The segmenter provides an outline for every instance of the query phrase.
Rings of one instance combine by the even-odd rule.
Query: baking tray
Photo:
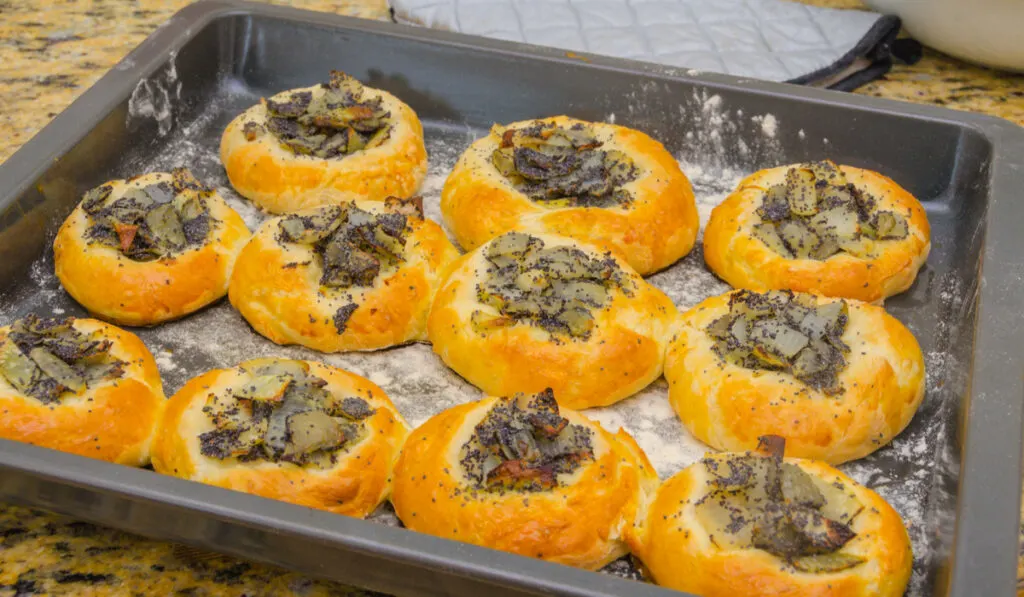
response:
[[[1018,314],[1024,301],[1024,239],[1018,231],[1024,212],[1017,199],[1024,188],[1024,131],[999,119],[933,108],[579,54],[278,7],[217,0],[195,3],[172,18],[0,168],[0,324],[28,312],[84,315],[53,279],[50,246],[55,230],[85,190],[112,178],[183,164],[217,185],[227,185],[215,154],[220,131],[230,118],[261,96],[322,80],[331,68],[340,68],[407,101],[424,121],[432,167],[425,188],[429,215],[437,219],[436,192],[457,154],[492,123],[563,113],[586,119],[614,121],[652,133],[677,155],[696,186],[703,217],[740,175],[765,167],[825,157],[880,171],[896,179],[923,201],[933,226],[933,251],[913,288],[885,305],[916,334],[926,355],[929,393],[910,427],[890,446],[842,468],[889,499],[908,521],[916,555],[911,594],[1008,595],[1014,591],[1021,470],[1024,339]],[[202,547],[396,595],[491,595],[643,596],[679,595],[653,586],[564,567],[137,470],[0,440],[0,498],[159,538]],[[229,366],[248,356],[312,354],[260,341],[224,301],[180,322],[138,332],[156,354],[168,393],[209,366]],[[330,357],[372,380],[380,364],[398,355],[417,366],[380,382],[400,405],[426,405],[408,416],[414,423],[442,407],[480,394],[436,364],[427,346],[419,345],[373,354]],[[699,247],[679,264],[651,278],[683,307],[726,287],[703,268]],[[684,442],[685,431],[664,404],[661,382],[622,408],[635,408],[640,399],[662,419],[639,438],[649,452],[651,441]],[[663,477],[679,467],[671,449],[652,455]],[[623,421],[618,410],[587,412],[609,424]],[[250,223],[258,218],[250,206],[231,198]]]

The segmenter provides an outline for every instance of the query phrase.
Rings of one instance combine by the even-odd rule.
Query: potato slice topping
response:
[[[495,127],[494,131],[501,139],[499,147],[493,151],[491,158],[493,166],[520,191],[538,204],[547,207],[625,207],[633,200],[631,194],[621,187],[637,178],[638,170],[632,160],[620,150],[602,149],[603,145],[582,122],[566,127],[548,123],[540,123],[518,129]]]
[[[339,71],[331,71],[329,82],[320,85],[320,94],[309,91],[284,92],[269,99],[262,100],[267,112],[266,127],[254,121],[244,123],[243,133],[249,141],[255,140],[266,131],[270,132],[283,148],[296,154],[328,159],[343,157],[361,150],[377,147],[388,140],[392,128],[391,114],[383,105],[382,98],[369,98],[364,87],[357,79]]]
[[[783,184],[775,185],[767,189],[756,212],[761,221],[753,225],[751,234],[773,251],[786,258],[824,260],[843,252],[859,255],[862,251],[862,238],[880,241],[904,239],[910,232],[905,216],[895,212],[878,209],[876,200],[858,187],[848,182],[840,169],[832,162],[827,160],[799,165],[788,170]]]
[[[479,334],[520,322],[527,322],[546,330],[553,335],[587,340],[595,325],[593,310],[603,308],[611,301],[611,293],[617,289],[629,294],[633,291],[624,273],[610,256],[595,258],[577,249],[564,246],[547,248],[541,239],[524,233],[512,232],[499,237],[488,246],[485,254],[488,264],[484,281],[477,286],[478,300],[498,311],[498,316],[478,310],[471,317],[471,324]]]
[[[771,291],[763,293],[742,290],[730,296],[729,313],[717,319],[707,326],[705,332],[715,340],[714,350],[724,361],[747,368],[786,371],[804,383],[829,395],[840,394],[843,390],[838,381],[838,376],[845,366],[849,348],[842,340],[848,321],[848,304],[842,300],[819,305],[813,297],[785,291]]]
[[[695,504],[697,518],[704,527],[713,543],[720,549],[761,549],[783,560],[800,571],[815,573],[837,572],[864,563],[864,558],[841,551],[856,535],[850,524],[864,508],[843,484],[813,477],[796,465],[783,462],[784,439],[776,436],[764,436],[758,453],[729,454],[706,458],[700,462],[707,475],[706,492]]]
[[[509,490],[531,492],[548,490],[559,486],[559,475],[570,474],[584,464],[594,460],[593,432],[584,426],[571,423],[561,416],[551,388],[533,395],[520,393],[498,401],[476,427],[470,439],[462,446],[459,458],[463,471],[475,489],[502,493]]]
[[[204,456],[221,460],[235,458],[242,462],[257,461],[284,462],[327,469],[336,463],[340,451],[357,442],[366,435],[365,420],[376,412],[365,399],[354,396],[338,397],[326,388],[328,382],[311,373],[307,364],[300,361],[280,360],[258,366],[245,372],[247,378],[223,392],[210,395],[203,410],[215,427],[199,436],[200,450]]]
[[[81,204],[90,221],[85,236],[88,242],[115,248],[128,258],[137,261],[150,261],[169,257],[206,243],[213,224],[207,201],[214,191],[201,185],[185,167],[172,170],[172,182],[161,182],[140,188],[130,188],[112,201],[113,188],[107,183],[85,193]]]
[[[29,315],[13,322],[7,336],[0,345],[0,373],[15,389],[46,404],[58,403],[65,396],[80,393],[97,384],[123,377],[125,363],[110,354],[111,342],[101,338],[98,333],[85,334],[75,329],[70,318],[62,320],[45,318]]]

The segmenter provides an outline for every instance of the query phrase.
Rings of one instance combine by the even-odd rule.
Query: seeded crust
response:
[[[280,218],[268,219],[242,251],[236,264],[229,288],[229,301],[260,334],[279,344],[297,344],[323,352],[370,350],[426,339],[426,319],[435,292],[458,254],[439,225],[429,220],[410,217],[405,250],[405,262],[396,270],[378,276],[370,287],[354,287],[343,291],[323,288],[320,283],[322,270],[311,246],[279,242]],[[375,213],[388,213],[384,202],[355,202],[361,209]],[[298,213],[312,213],[316,208]]]
[[[264,126],[267,116],[266,108],[260,104],[253,106],[234,119],[225,130],[221,140],[220,156],[232,185],[240,194],[272,213],[294,212],[333,201],[361,199],[370,200],[383,200],[389,196],[410,197],[418,190],[426,174],[427,160],[421,123],[413,110],[396,97],[382,90],[364,87],[367,99],[379,96],[385,109],[391,113],[392,128],[389,139],[380,146],[342,157],[326,159],[300,155],[282,147],[272,134],[266,132],[249,142],[243,130],[247,122],[255,122]],[[322,92],[318,85],[290,91]],[[335,189],[339,194],[309,193],[322,189]]]
[[[628,296],[620,289],[610,289],[608,302],[601,309],[592,309],[595,325],[586,339],[564,339],[524,322],[483,333],[474,330],[471,319],[474,310],[497,316],[497,311],[479,301],[476,288],[487,268],[486,245],[460,258],[439,290],[428,319],[427,333],[435,351],[448,366],[489,395],[510,395],[516,392],[536,393],[551,386],[559,404],[578,409],[609,405],[638,392],[660,376],[671,325],[678,314],[670,299],[659,290],[648,284],[621,259],[614,258],[632,289],[632,296]],[[548,247],[571,246],[599,260],[607,254],[592,246],[550,234],[536,234]]]
[[[925,395],[925,365],[919,345],[909,330],[879,307],[848,299],[849,319],[841,340],[850,347],[846,365],[836,377],[844,392],[832,397],[805,384],[788,373],[764,370],[753,370],[725,362],[714,350],[714,340],[704,331],[709,324],[729,311],[729,293],[709,298],[683,314],[667,352],[665,370],[671,404],[683,423],[698,439],[719,450],[743,451],[755,449],[761,435],[778,435],[786,438],[787,454],[837,464],[863,457],[886,445],[908,425]],[[828,298],[817,297],[818,305],[834,301]]]
[[[741,181],[736,190],[713,210],[704,235],[704,258],[709,268],[733,287],[755,290],[784,289],[875,302],[908,290],[930,252],[930,228],[924,208],[912,195],[890,179],[873,171],[846,166],[839,166],[848,181],[866,191],[877,200],[877,209],[895,211],[907,218],[910,233],[902,240],[881,241],[863,240],[864,247],[878,250],[877,258],[864,258],[841,252],[825,260],[788,259],[778,254],[752,235],[751,227],[761,220],[756,214],[765,191],[773,185],[783,184],[788,170],[799,165],[788,165],[757,172]]]
[[[183,317],[225,296],[235,259],[251,235],[243,220],[215,191],[207,200],[211,220],[211,230],[206,244],[171,257],[150,261],[135,261],[122,254],[118,249],[87,241],[88,217],[81,205],[77,206],[63,223],[54,240],[55,273],[66,291],[96,317],[121,325],[136,326],[154,325]],[[141,188],[160,182],[170,182],[172,178],[170,173],[151,173],[129,180],[116,180],[106,183],[113,187],[111,197],[118,197],[130,188]]]
[[[572,423],[592,428],[595,459],[567,475],[560,476],[560,486],[542,491],[473,492],[471,481],[460,471],[459,454],[463,445],[499,398],[487,397],[477,402],[460,405],[437,414],[411,433],[395,468],[393,501],[398,517],[411,530],[594,571],[628,552],[623,537],[658,484],[654,469],[633,439],[621,430],[614,435],[574,411],[562,408],[560,413]]]
[[[692,187],[676,161],[660,143],[641,132],[616,125],[586,122],[563,116],[511,123],[506,128],[522,128],[538,123],[553,123],[566,128],[580,123],[592,128],[605,149],[616,149],[631,157],[638,170],[637,179],[623,186],[634,197],[628,207],[593,208],[577,207],[552,209],[541,206],[516,189],[492,164],[490,156],[501,140],[494,132],[472,144],[460,158],[443,186],[441,205],[445,223],[463,249],[472,250],[494,237],[513,229],[537,233],[549,233],[572,237],[614,251],[642,275],[647,275],[670,265],[687,254],[694,244],[699,224]]]
[[[876,493],[858,484],[841,472],[822,462],[786,457],[785,462],[799,466],[803,471],[828,483],[838,482],[850,489],[865,508],[853,521],[852,528],[857,534],[842,550],[869,560],[850,569],[829,573],[810,573],[797,571],[779,558],[759,549],[719,549],[695,514],[695,504],[707,491],[707,473],[702,464],[691,465],[665,482],[658,491],[641,522],[629,533],[628,540],[633,553],[643,561],[659,585],[689,593],[711,597],[733,597],[741,595],[794,595],[818,597],[901,597],[910,578],[913,559],[908,534],[897,512]],[[707,454],[706,458],[721,459],[726,455]]]
[[[143,466],[149,462],[151,442],[165,399],[157,366],[151,354],[139,338],[132,333],[94,319],[73,319],[73,328],[87,335],[97,331],[112,343],[108,354],[125,363],[122,377],[94,384],[77,394],[65,393],[57,404],[45,404],[23,394],[10,385],[6,378],[0,374],[0,437],[128,466]],[[6,340],[10,327],[2,327],[0,331],[0,345]]]
[[[347,445],[338,454],[337,463],[329,469],[308,468],[285,462],[221,460],[202,456],[199,435],[214,428],[213,422],[202,410],[210,393],[219,393],[237,385],[244,375],[239,368],[251,369],[276,359],[258,359],[245,362],[234,368],[212,370],[190,380],[170,399],[154,440],[153,465],[157,472],[344,515],[361,518],[372,512],[390,494],[390,474],[400,448],[408,433],[408,427],[383,390],[368,380],[340,369],[309,361],[310,374],[327,381],[326,389],[337,395],[360,397],[377,412],[362,421],[366,426],[366,433],[359,442]]]

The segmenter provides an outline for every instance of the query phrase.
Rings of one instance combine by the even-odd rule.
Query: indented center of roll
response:
[[[713,321],[704,331],[715,340],[714,350],[724,361],[747,368],[786,371],[807,385],[831,395],[839,394],[845,389],[839,384],[838,376],[845,367],[850,349],[842,340],[848,321],[849,306],[843,299],[819,304],[815,296],[787,291],[771,291],[764,293],[741,291],[730,297],[729,313]]]
[[[105,184],[86,192],[81,205],[90,220],[85,236],[87,241],[114,248],[130,259],[144,262],[173,256],[186,250],[206,244],[212,225],[207,199],[214,191],[200,184],[185,167],[172,170],[170,182],[165,180],[140,187],[128,180],[129,187],[118,193],[111,184]]]
[[[86,334],[74,329],[71,318],[61,320],[30,315],[12,322],[6,337],[0,346],[0,373],[14,388],[47,404],[55,403],[70,392],[76,394],[95,384],[120,378],[124,375],[125,363],[110,354],[112,342],[95,334]]]
[[[774,251],[786,258],[823,260],[842,252],[864,257],[873,254],[873,241],[902,240],[909,234],[907,218],[897,212],[879,209],[877,200],[862,189],[848,182],[841,170],[831,161],[819,161],[788,169],[784,184],[774,185],[766,189],[756,213],[760,221],[753,226],[751,233]]]
[[[570,474],[584,464],[594,460],[593,432],[584,426],[571,423],[561,415],[552,391],[548,389],[537,394],[519,394],[499,400],[475,428],[471,437],[462,447],[459,458],[464,472],[475,488],[490,491],[542,491],[559,486],[559,475]]]
[[[339,452],[361,440],[367,434],[364,420],[375,413],[367,401],[357,396],[339,396],[328,389],[325,380],[311,373],[307,364],[300,361],[277,360],[243,372],[245,378],[228,389],[210,395],[203,411],[215,427],[199,436],[201,453],[205,456],[221,460],[231,458],[244,462],[259,461],[282,462],[328,469],[337,463]]]
[[[496,169],[520,191],[538,204],[547,207],[625,207],[634,199],[622,186],[636,179],[638,171],[631,158],[621,151],[605,147],[585,124],[579,123],[566,127],[548,123],[540,123],[520,128],[496,128],[493,132],[500,136],[499,147],[492,152],[491,160]]]
[[[379,146],[389,139],[392,127],[391,114],[383,105],[382,97],[369,97],[363,85],[356,79],[340,71],[331,71],[330,81],[310,90],[284,92],[263,101],[267,112],[266,124],[251,121],[243,124],[243,134],[251,141],[268,132],[287,150],[293,153],[327,159],[341,157],[363,150]]]
[[[605,308],[611,302],[611,293],[618,290],[630,295],[632,288],[625,274],[611,256],[594,257],[579,249],[567,246],[547,247],[542,239],[527,234],[512,232],[498,238],[487,247],[485,257],[488,263],[484,278],[477,288],[478,299],[484,304],[497,309],[499,316],[479,310],[473,313],[471,322],[478,331],[482,332],[523,321],[547,330],[557,342],[559,337],[587,339],[595,324],[592,310]]]
[[[757,548],[768,552],[804,572],[834,572],[858,565],[864,561],[862,557],[840,551],[857,535],[851,528],[855,518],[863,511],[863,507],[848,487],[838,481],[816,478],[794,464],[783,462],[784,439],[775,437],[776,443],[762,446],[766,453],[720,454],[701,460],[705,473],[707,491],[695,504],[697,516],[712,542],[720,549]]]

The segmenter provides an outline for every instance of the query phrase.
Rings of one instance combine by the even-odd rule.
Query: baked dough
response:
[[[620,126],[576,120],[563,115],[542,119],[512,123],[505,127],[495,126],[487,137],[478,140],[461,156],[442,189],[442,211],[446,225],[463,249],[470,250],[511,229],[568,236],[615,251],[643,276],[669,266],[689,252],[695,241],[699,224],[692,187],[675,160],[660,143],[641,132]],[[564,164],[573,162],[572,157],[538,165],[537,153],[529,154],[541,137],[568,142],[569,138],[580,151],[580,167],[564,175]],[[520,164],[540,170],[534,176],[552,179],[554,183],[514,184],[496,166],[491,156],[501,147],[507,147],[508,156],[520,151]],[[593,172],[608,172],[608,177],[573,178]],[[549,143],[545,151],[560,152]],[[511,158],[505,168],[515,167]],[[580,189],[593,189],[588,195]],[[546,196],[554,200],[531,198]]]
[[[320,207],[265,221],[239,256],[229,288],[229,300],[258,332],[278,344],[298,344],[323,352],[371,350],[425,339],[427,314],[437,288],[458,254],[438,224],[423,218],[422,203],[416,198],[408,200],[391,199],[384,202],[354,202]],[[294,226],[294,236],[285,236],[287,226]]]
[[[390,493],[390,473],[409,428],[382,389],[360,376],[315,362],[283,359],[256,359],[233,368],[212,370],[190,380],[170,399],[154,440],[153,465],[157,472],[344,515],[363,518],[373,511]]]
[[[382,200],[390,196],[410,197],[420,186],[426,173],[427,161],[421,122],[410,107],[388,92],[364,86],[344,73],[333,71],[329,83],[285,91],[248,109],[229,124],[221,139],[220,156],[232,185],[240,194],[272,213],[293,212],[323,204],[325,200],[367,199]],[[302,136],[282,140],[274,130],[290,136],[307,125],[314,127],[312,143],[304,142]],[[334,195],[309,192],[326,188],[339,191]],[[322,105],[329,100],[340,102],[340,107]],[[270,114],[268,107],[278,109]]]
[[[412,432],[396,465],[392,501],[399,519],[411,530],[594,571],[628,552],[623,535],[635,522],[638,512],[657,485],[656,473],[637,443],[621,429],[615,436],[580,414],[558,406],[549,390],[533,395],[522,394],[506,398],[489,397],[443,411]]]
[[[865,597],[902,597],[910,577],[913,559],[909,539],[899,515],[880,496],[823,462],[790,458],[783,461],[749,454],[722,453],[710,455],[664,482],[629,542],[635,554],[644,562],[659,585],[707,597],[778,595]],[[766,482],[766,470],[781,471],[781,486]],[[816,552],[816,556],[801,555]]]
[[[48,319],[28,315],[0,329],[0,437],[128,466],[143,466],[149,462],[151,439],[165,401],[160,378],[154,359],[140,339],[131,333],[97,320],[80,318]]]
[[[609,405],[638,392],[660,376],[670,331],[677,313],[670,299],[631,270],[625,262],[592,246],[558,235],[508,232],[461,258],[439,291],[428,320],[428,335],[435,351],[448,366],[488,394],[503,395],[553,388],[560,404],[575,409]]]
[[[863,457],[888,443],[908,425],[925,394],[925,370],[922,352],[910,331],[881,308],[861,302],[780,291],[762,293],[735,291],[706,299],[683,315],[666,357],[665,376],[669,383],[669,401],[685,425],[698,439],[719,450],[739,451],[756,447],[760,435],[771,434],[786,437],[790,454],[836,464]],[[740,352],[723,356],[742,334],[748,335],[747,348],[756,342],[767,361]],[[715,325],[727,323],[732,303],[734,312],[757,311],[759,315],[746,317],[741,329],[725,331]],[[773,329],[780,321],[795,321],[811,310],[813,318],[803,323]],[[841,332],[831,322],[842,318]],[[768,307],[774,316],[762,317]],[[756,368],[743,366],[752,359]]]
[[[111,181],[89,191],[61,226],[54,241],[55,273],[66,291],[96,317],[122,325],[139,326],[153,325],[185,316],[224,296],[235,258],[250,236],[245,223],[214,190],[204,187],[185,169],[179,168],[170,173],[150,173],[132,179]]]
[[[745,178],[728,198],[713,210],[704,235],[704,257],[709,268],[734,287],[758,290],[783,289],[876,302],[907,290],[930,252],[930,229],[924,208],[912,195],[890,179],[875,172],[825,161],[766,169]],[[755,226],[768,223],[758,211],[772,218],[779,218],[791,212],[781,194],[775,195],[772,186],[801,187],[790,198],[801,212],[816,215],[802,217],[802,221],[822,221],[826,235],[803,241],[798,227],[787,224],[790,246],[802,255],[818,251],[819,258],[801,257],[785,248],[786,257],[777,249],[780,238],[767,229],[768,241],[756,237]],[[780,199],[781,212],[773,209],[766,213],[766,192]],[[879,222],[882,212],[897,216],[890,221]],[[807,184],[816,185],[817,193],[803,193]],[[792,169],[801,176],[789,174]]]

